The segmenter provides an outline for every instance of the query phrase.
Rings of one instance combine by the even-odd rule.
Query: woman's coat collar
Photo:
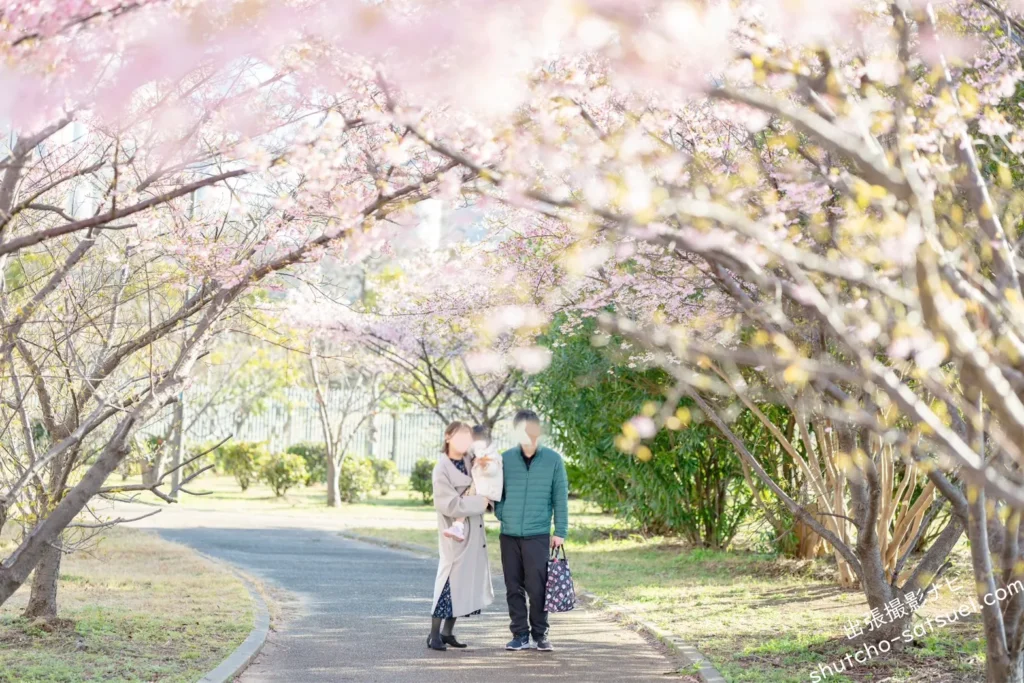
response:
[[[457,468],[452,460],[446,454],[442,453],[440,457],[442,461],[442,465],[446,470],[453,485],[458,486],[469,486],[472,482],[472,478],[463,473]],[[463,462],[466,464],[467,470],[471,470],[473,458],[468,452],[464,457]]]

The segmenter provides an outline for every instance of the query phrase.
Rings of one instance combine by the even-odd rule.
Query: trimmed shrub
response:
[[[265,460],[260,470],[261,477],[273,490],[277,497],[282,497],[287,490],[304,482],[307,476],[306,462],[300,455],[286,452],[277,454]]]
[[[217,452],[218,467],[221,471],[234,477],[243,491],[247,490],[250,485],[257,480],[261,465],[267,459],[268,455],[265,443],[249,442],[233,442],[220,447]]]
[[[303,458],[306,468],[305,485],[310,486],[316,483],[327,483],[327,472],[326,449],[324,443],[302,442],[289,447],[285,452],[297,455]]]
[[[424,458],[416,462],[410,476],[410,485],[413,490],[421,494],[425,504],[432,504],[433,500],[433,490],[432,475],[436,460],[428,458]]]
[[[386,496],[393,487],[397,476],[397,467],[396,463],[390,460],[376,459],[372,459],[371,462],[373,469],[375,482],[374,485],[376,490],[379,491],[381,496]]]
[[[217,444],[210,442],[205,443],[194,444],[187,447],[185,459],[192,462],[183,468],[183,477],[190,476],[199,470],[212,464],[216,466],[217,449],[213,447]],[[196,459],[192,459],[202,455]]]
[[[343,460],[339,475],[339,492],[340,500],[347,503],[358,502],[374,489],[375,481],[373,466],[370,459],[347,456]]]

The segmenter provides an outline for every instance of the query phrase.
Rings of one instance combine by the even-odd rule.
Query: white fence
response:
[[[228,437],[238,441],[266,442],[272,452],[281,451],[299,442],[324,442],[324,437],[313,390],[292,388],[285,391],[281,397],[262,401],[258,411],[241,410],[238,402],[217,401],[207,389],[190,390],[183,395],[187,446],[217,442]],[[431,412],[398,412],[379,412],[363,421],[350,440],[348,450],[353,455],[394,460],[402,475],[408,475],[417,459],[436,457],[440,450],[445,423]],[[513,444],[510,419],[495,428],[495,441],[499,448],[507,448]],[[165,434],[170,426],[170,411],[166,411],[162,416],[141,431],[148,434]],[[328,410],[338,414],[341,396],[330,392],[326,398]],[[346,422],[354,427],[359,421],[361,416],[351,416]]]

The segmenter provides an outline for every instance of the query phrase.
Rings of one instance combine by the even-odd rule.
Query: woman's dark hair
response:
[[[515,415],[513,419],[513,426],[515,427],[524,422],[528,422],[540,424],[541,420],[537,413],[531,410],[525,409],[520,409]]]
[[[479,424],[472,427],[472,433],[475,440],[481,440],[489,443],[491,439],[490,430],[487,426]]]
[[[469,424],[461,421],[453,421],[446,427],[442,444],[441,452],[448,456],[449,439],[457,432],[463,429],[473,432]]]

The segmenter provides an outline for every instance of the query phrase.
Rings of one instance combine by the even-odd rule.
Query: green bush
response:
[[[433,500],[433,485],[432,480],[433,470],[436,463],[435,459],[424,458],[416,462],[410,476],[410,485],[413,490],[421,494],[424,503],[431,504]]]
[[[187,447],[185,457],[186,461],[191,461],[188,465],[183,468],[183,477],[190,476],[199,470],[210,465],[216,466],[217,449],[215,449],[216,443],[203,443],[199,444],[194,444]]]
[[[260,470],[261,479],[271,487],[277,497],[282,497],[287,490],[304,482],[307,476],[306,462],[300,455],[286,452],[277,454],[265,460]]]
[[[696,424],[678,431],[662,430],[646,443],[655,456],[646,463],[617,449],[614,442],[624,423],[640,413],[647,402],[660,400],[672,381],[662,370],[632,367],[627,355],[614,340],[607,348],[595,348],[590,341],[597,327],[593,321],[581,324],[574,332],[562,333],[557,322],[543,342],[552,349],[552,362],[546,370],[533,378],[531,398],[552,428],[554,439],[564,450],[571,491],[611,511],[649,533],[681,534],[696,545],[717,548],[727,547],[752,505],[751,493],[744,483],[739,460],[728,442],[710,425]]]
[[[217,451],[218,466],[221,471],[234,477],[243,491],[247,490],[250,485],[257,480],[262,464],[268,456],[265,443],[249,442],[234,442],[221,446]]]
[[[304,442],[290,446],[285,452],[301,456],[305,463],[306,470],[305,485],[310,486],[316,483],[327,483],[327,471],[326,448],[324,443]]]
[[[376,459],[371,459],[374,475],[375,489],[380,492],[380,496],[386,496],[393,487],[397,476],[397,467],[396,463],[390,460]]]
[[[374,489],[375,481],[373,466],[370,459],[347,456],[343,460],[339,475],[339,492],[340,500],[347,503],[358,502]]]

